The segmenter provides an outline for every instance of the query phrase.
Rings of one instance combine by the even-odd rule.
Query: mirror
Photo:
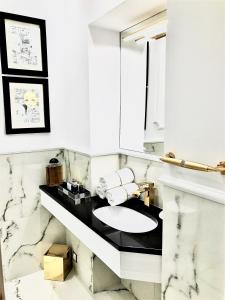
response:
[[[164,151],[164,132],[165,124],[164,120],[165,92],[165,70],[166,48],[166,31],[167,27],[166,14],[165,10],[139,24],[121,32],[121,103],[120,126],[120,148],[123,149],[149,153],[156,155],[162,155]]]

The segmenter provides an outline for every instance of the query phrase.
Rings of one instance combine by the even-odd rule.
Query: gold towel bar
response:
[[[221,161],[216,167],[209,166],[204,164],[198,163],[193,162],[179,159],[176,159],[174,153],[170,152],[169,153],[164,156],[166,157],[161,157],[160,160],[166,163],[172,164],[177,166],[190,169],[207,172],[221,172],[221,174],[225,175],[225,161]]]

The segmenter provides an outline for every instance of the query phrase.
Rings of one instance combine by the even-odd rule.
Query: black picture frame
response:
[[[5,115],[5,128],[6,134],[18,134],[33,133],[50,132],[50,119],[49,102],[49,98],[48,79],[34,78],[10,77],[12,76],[4,76],[2,77],[3,85],[4,107]],[[12,121],[13,115],[12,117],[11,102],[10,87],[10,83],[16,83],[41,84],[43,87],[43,106],[44,122],[45,126],[43,127],[21,128],[12,128]]]
[[[28,76],[48,77],[48,72],[47,53],[46,30],[46,25],[45,20],[30,17],[2,12],[0,12],[0,46],[1,54],[2,74],[8,74]],[[42,64],[42,70],[36,70],[22,69],[9,67],[8,62],[6,34],[5,20],[9,20],[21,22],[36,25],[38,25],[40,29],[40,36]]]

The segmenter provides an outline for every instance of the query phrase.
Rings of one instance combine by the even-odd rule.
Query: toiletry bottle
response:
[[[51,187],[60,185],[63,181],[63,171],[62,164],[56,158],[52,158],[49,162],[49,163],[46,168],[46,175],[47,185]]]

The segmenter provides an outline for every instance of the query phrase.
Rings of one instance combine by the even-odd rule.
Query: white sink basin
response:
[[[113,228],[119,230],[126,232],[133,233],[141,233],[148,232],[153,230],[157,227],[158,223],[149,217],[146,216],[132,209],[120,206],[105,206],[107,207],[102,207],[95,210],[93,213],[98,219]]]
[[[163,212],[162,210],[159,214],[159,219],[160,217],[163,221]]]

